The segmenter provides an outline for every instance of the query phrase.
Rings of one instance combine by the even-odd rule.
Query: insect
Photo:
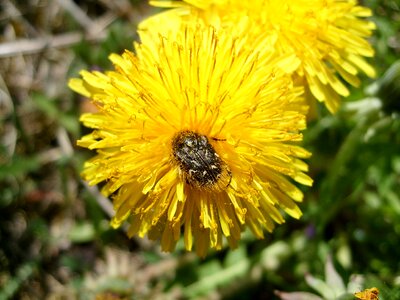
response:
[[[193,187],[212,189],[220,189],[229,185],[231,177],[231,173],[226,165],[217,153],[207,137],[192,131],[182,131],[175,136],[172,142],[173,156],[178,163],[180,168],[187,183]]]
[[[366,289],[363,291],[355,293],[354,295],[357,299],[362,300],[379,300],[379,290],[375,287],[373,287],[369,289]]]

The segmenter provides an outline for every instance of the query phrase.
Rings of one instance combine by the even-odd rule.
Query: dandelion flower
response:
[[[366,289],[363,291],[354,293],[354,295],[357,299],[364,300],[379,300],[379,291],[376,287],[372,287],[374,288]]]
[[[263,238],[265,231],[273,231],[275,223],[284,223],[283,211],[297,219],[302,215],[296,203],[302,200],[303,195],[293,182],[311,186],[312,180],[305,174],[307,166],[301,159],[309,157],[309,153],[296,144],[303,139],[300,130],[305,129],[305,117],[302,110],[301,88],[294,88],[286,69],[288,59],[275,59],[271,50],[269,64],[261,66],[258,59],[261,48],[272,47],[264,43],[247,48],[247,44],[230,32],[222,33],[214,27],[197,25],[187,25],[177,33],[155,39],[142,33],[141,40],[147,43],[135,44],[135,54],[127,50],[122,55],[110,54],[115,70],[104,73],[81,71],[82,79],[71,79],[69,85],[75,91],[92,99],[100,112],[81,115],[81,122],[94,131],[78,140],[78,145],[97,151],[97,155],[85,163],[83,175],[92,185],[105,182],[102,193],[113,198],[115,214],[111,222],[115,229],[127,220],[130,224],[128,235],[160,239],[162,251],[172,251],[183,232],[185,248],[190,251],[193,247],[200,256],[205,256],[209,248],[222,249],[225,238],[232,248],[236,247],[244,229],[249,228],[257,238]]]
[[[310,90],[310,106],[314,105],[315,99],[324,102],[330,112],[336,112],[340,104],[340,96],[348,97],[349,91],[343,81],[355,86],[359,86],[358,74],[360,70],[370,77],[375,77],[375,71],[366,61],[363,57],[372,57],[375,53],[366,39],[375,27],[374,23],[363,18],[371,16],[371,11],[367,8],[358,5],[356,0],[262,0],[250,1],[228,0],[186,0],[182,1],[149,1],[152,5],[176,8],[150,18],[141,24],[141,29],[158,30],[165,30],[177,24],[179,19],[184,21],[191,21],[196,17],[214,26],[235,27],[238,19],[244,16],[250,18],[259,28],[245,33],[258,40],[262,34],[276,39],[275,49],[280,53],[295,53],[301,62],[294,75],[295,81],[303,85]]]

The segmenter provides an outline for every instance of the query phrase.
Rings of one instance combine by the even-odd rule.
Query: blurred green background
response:
[[[90,152],[76,147],[75,140],[88,131],[78,123],[79,114],[93,109],[88,101],[71,92],[66,86],[68,78],[77,76],[80,69],[106,69],[111,67],[107,58],[109,53],[132,49],[136,26],[141,19],[155,12],[145,1],[121,0],[80,0],[32,0],[20,1],[2,0],[0,15],[0,246],[0,300],[5,299],[279,299],[276,291],[292,292],[301,291],[317,294],[323,299],[354,299],[350,290],[342,287],[350,282],[357,291],[374,286],[380,289],[380,300],[400,300],[400,60],[400,29],[400,3],[396,0],[365,0],[362,4],[372,9],[377,28],[371,41],[377,51],[373,62],[379,76],[374,80],[363,78],[361,88],[354,89],[339,113],[333,117],[321,105],[318,119],[311,121],[305,135],[305,147],[314,153],[309,162],[314,187],[305,189],[305,201],[300,206],[305,215],[299,220],[290,219],[263,240],[256,240],[246,231],[238,249],[211,253],[203,260],[190,253],[185,253],[182,245],[172,254],[161,253],[158,243],[137,239],[128,240],[123,230],[112,230],[108,222],[113,206],[99,194],[97,187],[89,187],[80,178],[79,174],[84,160],[92,156]],[[280,293],[281,297],[294,300],[300,298]]]

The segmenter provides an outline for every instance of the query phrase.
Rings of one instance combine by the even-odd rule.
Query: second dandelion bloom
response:
[[[374,51],[366,39],[370,36],[376,25],[365,18],[370,16],[371,12],[368,8],[360,6],[355,0],[265,0],[246,1],[234,0],[185,0],[183,1],[149,1],[156,6],[175,8],[146,20],[141,24],[141,28],[153,31],[161,31],[174,27],[180,22],[191,22],[195,19],[200,19],[217,27],[230,27],[239,31],[238,20],[246,16],[255,26],[252,30],[243,31],[252,41],[264,38],[276,40],[275,51],[283,55],[294,53],[300,62],[293,75],[294,81],[310,90],[308,101],[312,107],[315,103],[315,99],[324,102],[329,111],[333,113],[337,111],[340,105],[340,97],[347,97],[350,93],[344,81],[354,86],[360,86],[359,71],[363,71],[368,77],[375,77],[375,70],[364,58],[374,56]]]
[[[296,203],[302,201],[303,195],[294,182],[310,186],[313,182],[306,174],[307,166],[302,160],[311,154],[296,144],[302,140],[301,130],[306,128],[301,88],[293,88],[290,76],[290,56],[276,58],[272,49],[261,65],[259,57],[261,51],[273,46],[263,43],[253,43],[251,47],[233,32],[221,32],[211,27],[199,23],[184,25],[179,31],[156,38],[142,33],[142,44],[136,44],[136,54],[127,51],[122,55],[110,55],[116,70],[103,73],[82,71],[82,79],[72,79],[69,87],[92,100],[100,112],[81,116],[82,122],[94,131],[79,141],[79,145],[97,151],[96,156],[84,164],[83,176],[93,184],[105,182],[103,194],[112,195],[116,213],[112,221],[114,228],[126,221],[130,224],[128,235],[160,239],[163,251],[173,251],[182,231],[186,250],[195,249],[200,256],[205,256],[209,248],[221,249],[225,239],[231,247],[236,247],[243,231],[247,226],[257,238],[263,238],[265,231],[273,231],[275,223],[283,223],[282,210],[296,219],[302,215]]]

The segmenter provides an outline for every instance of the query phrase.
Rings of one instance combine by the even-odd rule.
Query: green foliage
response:
[[[54,93],[45,79],[32,80],[32,86],[26,87],[29,78],[20,75],[19,69],[0,73],[9,86],[8,91],[1,85],[2,105],[7,97],[14,100],[7,115],[1,116],[1,128],[13,128],[17,133],[14,140],[12,134],[0,149],[0,299],[96,299],[169,299],[273,299],[276,289],[287,293],[300,291],[309,299],[352,299],[352,291],[376,286],[380,291],[380,300],[400,299],[400,262],[398,252],[400,245],[400,126],[399,106],[400,11],[398,1],[382,0],[365,0],[364,5],[373,8],[377,29],[371,40],[376,50],[377,79],[373,81],[363,78],[361,88],[354,89],[338,114],[333,116],[320,107],[319,118],[310,122],[305,134],[305,147],[314,154],[309,161],[314,186],[305,190],[305,201],[300,205],[304,214],[300,220],[289,220],[262,240],[256,240],[246,231],[237,251],[224,250],[202,259],[184,252],[182,242],[173,254],[160,253],[158,244],[144,240],[128,239],[124,231],[110,228],[107,206],[97,189],[88,187],[80,178],[79,172],[83,163],[90,154],[75,146],[75,140],[86,131],[78,123],[79,114],[88,110],[86,101],[73,94],[65,85]],[[112,52],[122,53],[125,48],[132,50],[138,14],[150,13],[142,1],[131,1],[122,9],[107,3],[125,1],[76,1],[93,19],[107,13],[118,18],[106,30],[105,38],[97,42],[82,41],[65,49],[65,64],[57,79],[62,81],[77,74],[80,69],[110,69],[108,55]],[[85,30],[71,14],[60,20],[49,14],[54,10],[37,7],[31,14],[26,4],[17,3],[28,23],[15,19],[17,29],[27,34],[32,30],[29,24],[38,27],[39,31],[51,33]],[[38,73],[51,67],[57,51],[4,61],[4,66],[23,66]],[[364,281],[355,281],[353,274],[359,274]],[[333,257],[328,267],[328,257]]]
[[[8,162],[1,166],[0,171],[0,179],[5,179],[10,176],[16,177],[20,177],[25,175],[27,173],[39,169],[40,165],[40,163],[37,157],[33,156],[26,157],[20,156],[14,155],[16,156],[13,156],[12,160]]]
[[[49,99],[49,98],[41,94],[33,94],[32,99],[36,108],[41,111],[52,121],[54,121],[64,128],[74,136],[78,136],[79,130],[79,123],[77,119],[75,114],[62,112],[57,106],[57,102],[53,99]]]
[[[9,299],[13,297],[21,286],[23,282],[24,282],[28,279],[33,275],[34,271],[37,267],[37,264],[32,262],[28,262],[18,268],[15,276],[11,278],[7,278],[6,281],[3,286],[0,290],[0,299]]]
[[[78,59],[80,59],[87,65],[99,68],[110,68],[111,66],[108,57],[111,53],[122,53],[126,49],[133,50],[133,41],[137,39],[135,24],[124,23],[117,21],[110,26],[106,37],[99,45],[94,45],[86,41],[83,41],[74,47],[74,51]]]

